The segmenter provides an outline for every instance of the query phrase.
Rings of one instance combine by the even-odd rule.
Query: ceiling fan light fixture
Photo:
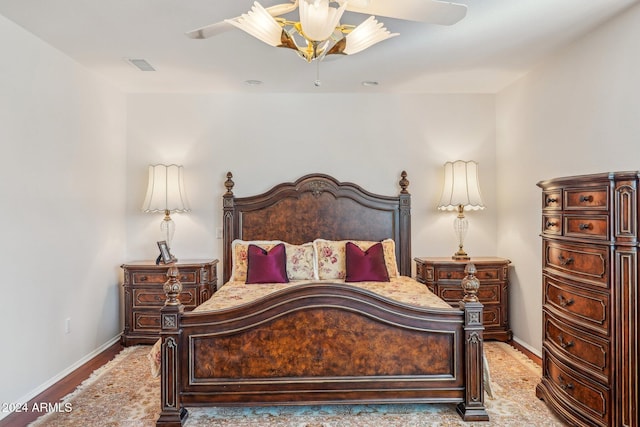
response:
[[[357,53],[370,47],[375,44],[385,40],[399,35],[399,33],[392,33],[385,28],[374,16],[371,16],[346,35],[346,44],[342,53],[349,55]]]
[[[282,27],[265,8],[256,1],[249,12],[233,19],[229,19],[225,21],[269,45],[276,47],[281,46]]]
[[[329,7],[330,0],[300,0],[299,7],[299,14],[301,26],[305,37],[310,40],[318,42],[326,40],[331,36],[338,25],[348,3],[344,2],[339,8]]]

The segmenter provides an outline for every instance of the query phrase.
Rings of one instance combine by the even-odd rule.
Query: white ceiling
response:
[[[290,50],[271,47],[236,29],[206,40],[194,40],[185,36],[184,32],[244,13],[250,9],[253,0],[0,0],[0,13],[85,66],[104,76],[126,92],[307,92],[496,93],[538,64],[545,56],[640,0],[455,0],[468,6],[467,17],[453,26],[440,26],[379,17],[391,32],[399,32],[400,36],[390,39],[352,56],[329,57],[318,65],[307,63]],[[127,62],[126,58],[144,59],[157,69],[154,73],[140,71]],[[364,15],[345,13],[343,23],[358,23],[365,19]],[[252,79],[264,81],[261,86],[249,86],[243,82]],[[284,2],[282,0],[262,0],[264,7]],[[378,81],[377,87],[363,87],[361,81]],[[319,70],[322,86],[316,87],[313,83]]]

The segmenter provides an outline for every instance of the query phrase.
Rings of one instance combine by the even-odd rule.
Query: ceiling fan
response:
[[[327,55],[337,54],[350,55],[361,51],[379,42],[399,34],[389,32],[374,16],[379,16],[442,25],[452,25],[464,18],[467,11],[466,5],[436,0],[290,0],[290,3],[278,4],[265,8],[256,0],[250,11],[240,16],[192,30],[185,34],[191,38],[204,39],[212,37],[236,27],[272,46],[294,49],[305,61],[321,60]],[[340,19],[345,11],[370,15],[364,22],[357,26],[340,24]],[[289,20],[282,16],[299,9],[299,20]]]

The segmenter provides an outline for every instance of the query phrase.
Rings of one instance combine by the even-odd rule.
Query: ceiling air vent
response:
[[[142,71],[156,71],[154,67],[145,60],[143,59],[126,59],[126,61],[137,68]]]

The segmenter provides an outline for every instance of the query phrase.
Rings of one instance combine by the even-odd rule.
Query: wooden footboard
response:
[[[172,295],[162,311],[162,412],[157,425],[180,425],[186,414],[185,406],[197,406],[344,403],[412,403],[441,402],[456,403],[463,419],[471,421],[488,420],[484,405],[482,374],[482,305],[473,301],[464,302],[459,309],[428,309],[400,304],[359,288],[341,284],[318,283],[293,287],[266,297],[252,304],[215,312],[185,313]]]

